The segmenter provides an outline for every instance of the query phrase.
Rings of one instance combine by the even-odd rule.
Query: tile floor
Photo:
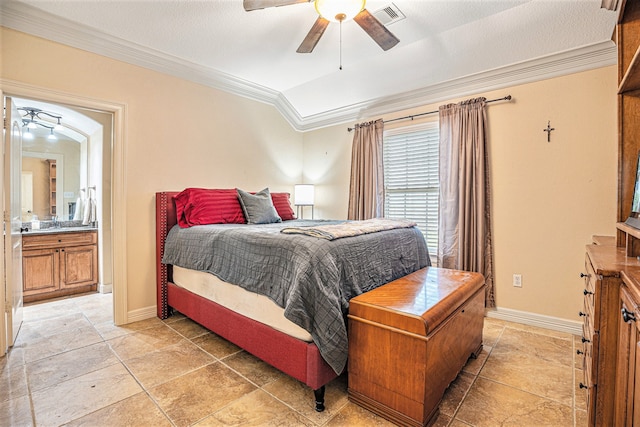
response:
[[[325,413],[314,412],[311,390],[179,314],[165,321],[154,318],[121,327],[114,326],[111,321],[112,303],[111,294],[93,294],[25,306],[25,319],[16,344],[0,362],[0,425],[5,426],[238,426],[242,425],[317,426],[385,426],[391,424],[348,401],[346,377],[340,377],[327,386]],[[575,353],[580,340],[570,335],[487,318],[484,330],[484,350],[478,359],[471,360],[448,390],[441,404],[435,426],[586,426],[585,395],[577,386],[582,376],[582,362]]]

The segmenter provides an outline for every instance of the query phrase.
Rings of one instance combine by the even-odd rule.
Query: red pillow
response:
[[[283,221],[297,219],[289,201],[290,194],[285,192],[286,193],[271,193],[271,197],[275,208],[278,214]]]
[[[184,228],[190,227],[195,225],[218,224],[231,223],[242,224],[246,223],[242,209],[237,197],[237,193],[235,189],[212,189],[188,188],[179,193],[175,198],[177,219],[180,226]]]

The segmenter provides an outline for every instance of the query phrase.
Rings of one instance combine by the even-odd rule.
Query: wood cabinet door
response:
[[[623,286],[620,293],[620,322],[618,348],[618,367],[616,376],[615,426],[640,426],[640,314],[634,309],[637,305],[634,299]]]
[[[64,289],[87,285],[97,284],[97,278],[98,266],[97,247],[94,245],[85,245],[87,246],[67,247],[60,250],[60,288]]]
[[[633,336],[635,345],[634,358],[633,362],[634,364],[634,370],[632,396],[628,396],[628,400],[633,400],[633,410],[631,418],[631,423],[626,425],[633,426],[640,426],[640,331],[636,322],[634,327],[632,336]]]
[[[32,295],[59,290],[59,249],[38,249],[23,251],[22,256],[23,289],[25,295]]]

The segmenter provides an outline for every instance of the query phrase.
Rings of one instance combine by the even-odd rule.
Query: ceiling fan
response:
[[[377,19],[365,8],[366,0],[244,0],[243,4],[246,11],[303,3],[313,2],[319,15],[308,34],[297,49],[297,53],[311,53],[320,39],[330,22],[342,22],[352,19],[385,51],[390,49],[399,43],[399,39],[395,36]]]

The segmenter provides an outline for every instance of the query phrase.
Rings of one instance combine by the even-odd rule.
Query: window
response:
[[[403,218],[415,221],[425,237],[433,264],[437,266],[439,185],[438,165],[439,147],[439,128],[436,122],[385,131],[383,139],[383,152],[385,191],[385,218]]]

